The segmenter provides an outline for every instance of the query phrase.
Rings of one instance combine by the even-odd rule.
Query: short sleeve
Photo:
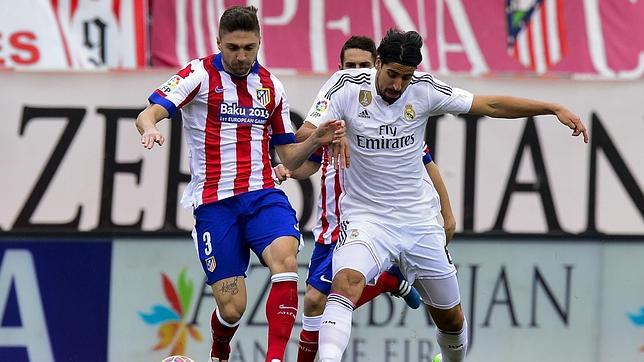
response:
[[[199,90],[204,75],[204,71],[198,71],[201,69],[200,60],[193,60],[185,66],[168,80],[160,86],[148,97],[148,101],[152,104],[158,104],[164,107],[168,112],[171,118],[175,114],[177,110],[190,102],[195,96]]]
[[[473,94],[463,89],[458,88],[454,88],[432,77],[429,73],[417,78],[426,83],[429,91],[430,115],[436,115],[448,113],[456,115],[469,112],[473,101]]]
[[[433,160],[430,150],[427,144],[425,143],[424,142],[422,154],[423,163],[426,165],[432,162]]]
[[[293,128],[290,117],[290,112],[288,100],[283,85],[278,80],[274,79],[276,106],[274,109],[269,118],[269,132],[271,136],[271,145],[277,145],[295,143],[296,141]]]
[[[338,71],[328,80],[320,90],[315,100],[309,110],[306,117],[305,121],[309,122],[316,126],[316,127],[329,120],[343,118],[342,105],[344,93],[348,87],[343,87],[346,79],[350,74],[345,71]]]

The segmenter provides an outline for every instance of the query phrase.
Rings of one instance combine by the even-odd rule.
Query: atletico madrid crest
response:
[[[257,99],[259,103],[266,107],[271,101],[270,89],[268,88],[257,88],[256,91]]]
[[[207,269],[209,272],[213,272],[216,268],[216,262],[214,256],[211,256],[205,260]]]

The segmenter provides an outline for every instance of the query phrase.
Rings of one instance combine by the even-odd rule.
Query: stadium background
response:
[[[188,60],[215,51],[216,21],[226,6],[250,3],[259,7],[263,41],[260,61],[279,75],[287,89],[294,123],[300,122],[320,85],[337,66],[339,47],[350,34],[364,34],[379,39],[390,26],[418,30],[425,39],[423,68],[450,84],[477,92],[510,94],[561,102],[580,115],[591,130],[591,143],[585,146],[548,116],[514,121],[445,116],[429,122],[428,141],[448,187],[458,224],[451,252],[458,265],[464,305],[471,327],[470,361],[644,361],[644,146],[639,139],[644,135],[644,24],[644,2],[637,0],[545,0],[541,1],[409,0],[270,0],[238,1],[214,0],[23,0],[19,2],[0,0],[0,105],[4,112],[0,133],[0,361],[157,361],[179,351],[202,362],[209,350],[207,321],[212,305],[189,238],[192,216],[177,203],[189,176],[179,120],[165,121],[160,125],[169,143],[148,153],[140,148],[133,122],[148,94]],[[422,312],[406,310],[400,302],[383,296],[359,311],[346,361],[427,361],[436,350],[433,325]],[[250,299],[231,361],[261,361],[265,344],[264,293],[268,274],[255,263],[249,271]],[[307,232],[313,226],[319,179],[283,184]],[[300,273],[304,280],[311,242],[302,253]],[[297,323],[288,361],[295,360]]]

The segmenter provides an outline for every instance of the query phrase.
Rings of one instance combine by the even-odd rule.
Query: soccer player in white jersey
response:
[[[230,353],[230,343],[246,306],[245,278],[251,249],[270,270],[272,285],[265,306],[268,328],[267,362],[281,362],[295,321],[298,304],[296,255],[301,237],[295,213],[284,193],[275,187],[269,152],[269,142],[275,145],[278,154],[287,167],[294,169],[301,165],[317,148],[343,136],[343,121],[328,122],[306,142],[296,143],[291,124],[287,99],[280,81],[256,61],[260,41],[260,31],[256,7],[230,7],[221,15],[217,44],[221,53],[193,60],[149,97],[150,105],[138,117],[136,122],[144,148],[151,149],[155,143],[162,145],[165,140],[154,124],[172,115],[181,107],[189,155],[191,181],[184,192],[182,203],[194,209],[195,225],[193,236],[202,267],[213,290],[216,306],[211,316],[212,342],[211,361],[228,361]]]
[[[579,118],[564,107],[557,104],[504,96],[479,96],[458,88],[453,88],[425,73],[415,70],[421,62],[422,37],[414,31],[403,32],[391,29],[379,44],[375,70],[340,70],[324,85],[315,102],[316,110],[305,119],[315,126],[332,119],[343,119],[346,123],[346,138],[343,142],[350,156],[350,162],[343,156],[340,183],[342,194],[339,205],[343,226],[333,257],[333,284],[322,317],[319,340],[320,362],[340,362],[350,338],[353,310],[366,284],[392,264],[397,263],[409,281],[413,281],[437,327],[437,340],[443,361],[463,361],[467,348],[467,326],[461,307],[456,271],[445,248],[445,232],[437,220],[440,208],[436,191],[423,169],[418,155],[422,147],[426,123],[430,115],[467,113],[502,118],[515,118],[551,114],[572,130],[572,136],[583,135],[584,142],[589,141],[586,128]]]
[[[318,150],[303,167],[292,172],[292,176],[299,178],[307,177],[321,169],[321,190],[318,200],[318,218],[313,230],[315,244],[308,271],[306,293],[304,297],[302,327],[300,335],[297,362],[314,362],[318,349],[318,338],[322,315],[331,286],[332,270],[332,253],[340,233],[340,212],[338,206],[340,195],[340,178],[332,163],[328,147],[325,146]],[[388,292],[403,298],[411,308],[418,308],[420,302],[418,292],[408,284],[396,266],[380,274],[375,284],[366,286],[356,304],[356,308],[367,303],[382,293]],[[351,36],[341,48],[339,69],[373,68],[376,58],[376,47],[372,39],[362,36]],[[425,147],[422,157],[428,173],[439,193],[441,202],[441,211],[448,240],[454,235],[455,223],[447,192],[437,166],[432,160],[429,149]],[[304,126],[295,134],[298,140],[306,138],[315,128]],[[309,113],[317,110],[311,109]]]

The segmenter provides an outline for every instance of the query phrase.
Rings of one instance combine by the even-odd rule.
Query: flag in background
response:
[[[567,47],[562,6],[562,0],[506,0],[506,16],[508,35],[508,51],[519,62],[539,74],[545,73],[550,68],[559,62],[567,52]]]
[[[67,59],[68,67],[78,69],[133,68],[144,68],[147,62],[146,39],[147,0],[109,0],[105,1],[83,0],[49,0],[58,23],[58,27],[62,36]]]

